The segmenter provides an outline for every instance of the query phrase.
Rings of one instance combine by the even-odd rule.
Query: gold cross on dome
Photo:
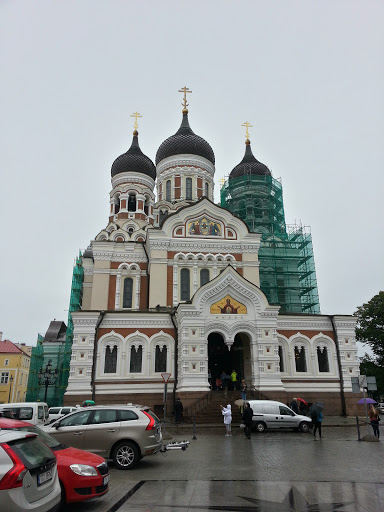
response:
[[[249,133],[248,129],[249,127],[253,127],[249,122],[245,122],[245,123],[241,125],[246,128],[246,138],[249,139]]]
[[[223,187],[226,181],[224,177],[223,176],[220,180],[219,178],[219,183],[221,184],[221,188]]]
[[[137,130],[138,128],[138,118],[140,118],[144,117],[137,112],[136,112],[134,113],[129,117],[134,117],[135,119],[134,130]]]
[[[187,93],[192,93],[192,91],[188,88],[185,86],[178,91],[184,93],[184,99],[182,104],[185,110],[188,105],[189,107],[189,104],[187,102],[187,96],[186,98]]]

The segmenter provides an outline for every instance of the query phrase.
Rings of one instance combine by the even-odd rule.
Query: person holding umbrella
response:
[[[370,408],[368,415],[370,420],[371,427],[372,426],[375,437],[380,438],[379,424],[380,418],[378,413],[373,404],[372,405],[371,403]]]
[[[314,428],[313,436],[316,437],[316,432],[318,429],[319,433],[319,437],[322,438],[321,426],[323,418],[323,411],[324,407],[323,403],[319,402],[316,402],[311,408],[310,413]]]

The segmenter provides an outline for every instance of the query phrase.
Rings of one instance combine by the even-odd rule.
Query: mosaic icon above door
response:
[[[222,227],[220,223],[205,216],[196,219],[188,222],[187,227],[187,234],[191,236],[209,236],[222,237]]]
[[[210,314],[247,314],[247,310],[246,306],[235,300],[230,295],[226,295],[224,298],[214,304],[210,308]]]

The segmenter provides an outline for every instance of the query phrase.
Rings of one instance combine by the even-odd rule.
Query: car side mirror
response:
[[[59,429],[60,425],[60,422],[58,422],[55,424],[55,428],[56,430]]]

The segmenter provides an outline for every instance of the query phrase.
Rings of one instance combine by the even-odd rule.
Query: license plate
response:
[[[108,484],[110,480],[110,475],[108,475],[104,477],[103,480],[103,484],[104,486]]]
[[[37,476],[37,484],[40,485],[41,485],[49,480],[53,479],[52,478],[52,471],[50,470],[47,471],[38,475]]]

